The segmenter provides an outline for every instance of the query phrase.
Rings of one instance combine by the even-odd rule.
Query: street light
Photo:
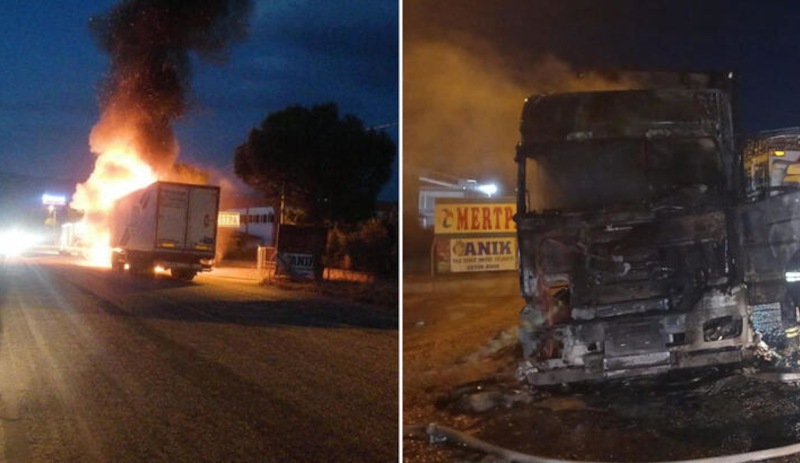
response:
[[[490,197],[495,194],[496,194],[498,190],[498,186],[497,185],[493,183],[488,183],[490,184],[483,184],[478,186],[477,189],[483,193]]]

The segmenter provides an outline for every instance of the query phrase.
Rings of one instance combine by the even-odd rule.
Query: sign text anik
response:
[[[469,241],[465,243],[464,252],[463,256],[504,255],[512,255],[512,250],[511,241],[498,241]]]

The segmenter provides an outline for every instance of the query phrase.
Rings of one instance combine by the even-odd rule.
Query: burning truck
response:
[[[200,0],[189,2],[155,2],[147,0],[129,0],[118,4],[106,12],[90,18],[90,29],[98,45],[110,57],[110,66],[100,90],[101,116],[90,133],[89,146],[96,157],[93,170],[86,181],[77,185],[70,207],[83,215],[80,223],[64,228],[63,252],[82,255],[92,265],[121,269],[128,268],[135,273],[149,273],[155,267],[169,268],[176,278],[190,280],[197,272],[208,270],[214,254],[219,188],[208,186],[210,175],[201,168],[177,161],[180,147],[172,125],[189,110],[190,75],[195,56],[201,61],[223,63],[229,45],[246,38],[252,2],[245,0]]]
[[[152,276],[156,270],[169,271],[173,278],[191,281],[197,273],[210,271],[214,263],[216,246],[220,187],[216,186],[162,181],[157,181],[112,201],[105,222],[88,223],[84,220],[63,224],[60,239],[60,254],[84,257],[91,264],[104,267],[110,266],[115,271],[122,272],[127,269],[131,274]],[[92,225],[95,231],[94,236],[108,236],[107,241],[92,239]]]
[[[752,357],[767,342],[772,348],[786,348],[796,336],[800,294],[786,278],[800,269],[800,182],[800,149],[778,156],[774,136],[749,145],[747,151],[737,149],[731,96],[734,85],[732,74],[681,74],[671,86],[632,90],[551,94],[529,97],[523,108],[516,158],[518,170],[516,219],[520,260],[520,285],[524,300],[519,335],[524,357],[518,373],[530,384],[541,385],[647,375],[682,369],[739,363]]]
[[[111,269],[121,272],[127,268],[132,274],[151,275],[157,267],[169,271],[174,279],[192,280],[197,273],[211,270],[214,261],[217,229],[217,219],[220,190],[217,186],[197,185],[159,181],[125,196],[116,201],[110,216]]]

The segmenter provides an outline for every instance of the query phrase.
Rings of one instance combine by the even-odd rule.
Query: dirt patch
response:
[[[469,429],[482,419],[482,413],[471,414],[470,410],[489,410],[508,405],[514,400],[505,395],[505,387],[500,384],[515,383],[515,325],[520,303],[518,296],[485,291],[481,294],[456,292],[434,293],[405,293],[403,305],[403,425],[423,425],[433,422],[450,425],[459,429]],[[442,462],[465,461],[461,452],[442,446],[433,446],[424,441],[407,438],[402,449],[407,462]]]

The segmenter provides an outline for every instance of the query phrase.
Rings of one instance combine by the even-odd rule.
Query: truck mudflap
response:
[[[520,379],[533,385],[545,385],[658,374],[675,370],[742,362],[750,357],[757,342],[752,326],[744,286],[739,286],[729,289],[714,288],[706,292],[689,312],[681,313],[660,313],[634,317],[619,317],[603,318],[535,328],[536,320],[531,319],[533,311],[528,308],[522,310],[522,322],[519,334],[521,343],[530,350],[517,372]]]

